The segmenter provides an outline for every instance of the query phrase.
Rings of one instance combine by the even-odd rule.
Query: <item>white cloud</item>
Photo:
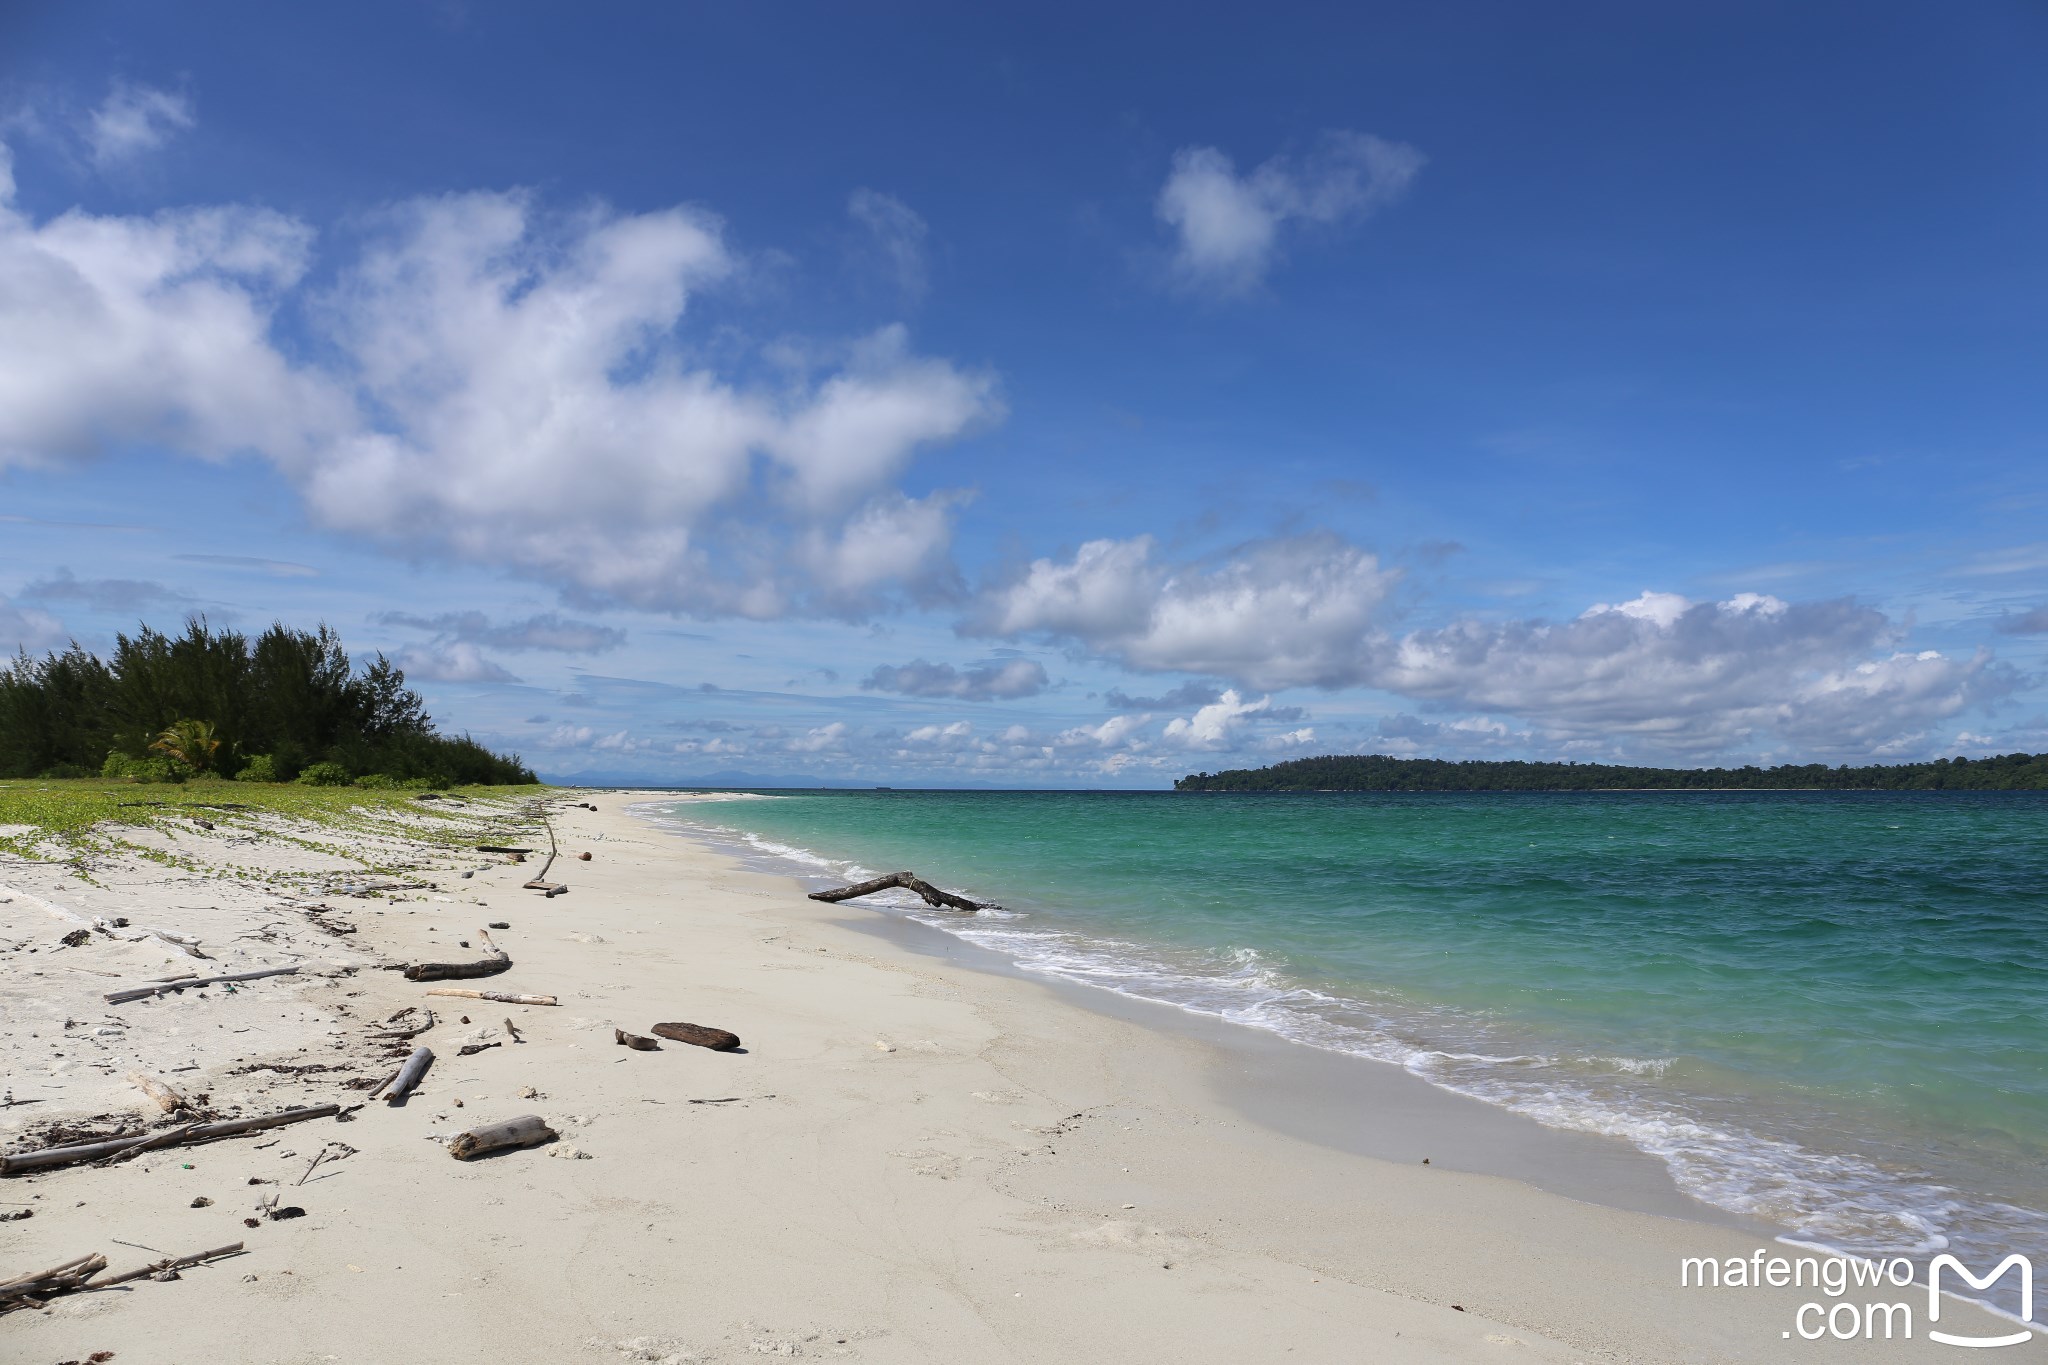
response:
[[[1297,686],[1337,687],[1362,681],[1370,672],[1374,615],[1398,579],[1400,571],[1383,568],[1374,556],[1332,535],[1314,534],[1253,543],[1218,561],[1175,565],[1155,560],[1153,539],[1089,541],[1067,560],[1038,559],[1013,581],[986,593],[962,631],[976,635],[1073,640],[1132,669],[1195,673],[1228,678],[1265,690]]]
[[[1017,659],[960,670],[946,664],[934,664],[919,658],[901,666],[877,666],[861,684],[862,688],[918,697],[941,697],[972,701],[1009,700],[1034,696],[1044,689],[1048,681],[1044,667],[1034,660]]]
[[[1371,680],[1381,688],[1455,709],[1505,713],[1532,721],[1552,744],[1579,741],[1671,754],[1706,753],[1754,742],[1785,740],[1812,754],[1867,754],[1913,742],[1935,721],[2010,690],[2014,677],[1984,655],[1962,661],[1933,652],[1871,656],[1894,645],[1899,633],[1882,613],[1846,600],[1796,603],[1747,592],[1721,602],[1694,602],[1672,594],[1646,592],[1628,603],[1596,606],[1567,623],[1463,621],[1389,641]]]
[[[1163,729],[1162,738],[1171,745],[1192,750],[1220,750],[1236,748],[1250,718],[1269,710],[1272,703],[1269,695],[1254,702],[1245,701],[1236,690],[1225,690],[1216,702],[1201,706],[1191,717],[1171,719]]]
[[[844,722],[835,722],[809,729],[804,735],[786,740],[783,747],[792,752],[810,754],[838,751],[845,749],[851,728]]]
[[[117,81],[105,101],[90,114],[83,132],[94,164],[103,170],[128,162],[163,145],[179,132],[190,129],[196,121],[188,98],[159,88]]]
[[[865,229],[874,247],[905,300],[913,302],[922,297],[928,284],[925,251],[928,227],[924,219],[899,198],[867,188],[858,188],[849,197],[848,214]]]
[[[394,661],[411,679],[455,683],[494,683],[517,682],[517,677],[483,655],[475,643],[445,639],[403,649]]]
[[[0,596],[0,655],[11,656],[22,650],[38,653],[64,646],[69,639],[62,624],[57,618],[37,609],[15,606],[5,596]],[[5,667],[5,661],[0,659],[0,667]]]
[[[43,463],[148,442],[211,458],[256,450],[289,474],[319,521],[415,553],[436,553],[524,573],[584,595],[654,609],[769,617],[795,612],[862,613],[905,585],[925,599],[955,591],[948,556],[956,492],[908,498],[895,485],[915,456],[1001,414],[992,377],[913,353],[904,329],[890,326],[842,349],[818,375],[747,383],[711,368],[682,328],[695,297],[740,269],[716,219],[682,208],[623,215],[600,206],[551,217],[523,193],[475,193],[418,199],[391,208],[366,247],[308,307],[319,366],[289,362],[271,337],[273,320],[312,264],[312,229],[271,211],[238,207],[169,211],[150,217],[94,217],[76,211],[39,224],[19,212],[0,150],[0,463]]]
[[[1175,274],[1187,286],[1225,295],[1241,294],[1258,287],[1277,255],[1282,228],[1290,222],[1325,225],[1364,218],[1402,196],[1426,160],[1416,148],[1363,133],[1335,131],[1326,134],[1312,154],[1300,161],[1277,156],[1241,177],[1228,155],[1213,147],[1188,147],[1178,152],[1155,206],[1156,215],[1176,232]]]
[[[625,630],[549,612],[514,621],[492,622],[482,611],[442,613],[429,618],[405,612],[381,612],[374,618],[378,623],[430,632],[443,639],[514,651],[540,650],[567,653],[596,653],[620,647],[626,640]]]

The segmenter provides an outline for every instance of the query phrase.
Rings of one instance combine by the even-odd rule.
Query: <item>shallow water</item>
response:
[[[1024,969],[1258,1027],[1318,1047],[1397,1064],[1433,1083],[1564,1128],[1616,1136],[1661,1159],[1688,1194],[1819,1243],[1865,1254],[1952,1250],[1974,1265],[2020,1250],[2048,1271],[2048,983],[2048,799],[2000,794],[1225,795],[829,791],[677,804],[667,817],[685,827],[737,839],[801,872],[832,880],[903,866],[1007,911],[951,917],[899,896],[882,903],[1005,955]]]

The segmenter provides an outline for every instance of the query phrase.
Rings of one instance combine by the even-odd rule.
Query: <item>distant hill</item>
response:
[[[1577,763],[1418,759],[1384,756],[1328,756],[1287,761],[1263,768],[1192,774],[1175,782],[1175,790],[1189,792],[1444,791],[1785,790],[1896,791],[1947,790],[2048,791],[2048,755],[2013,754],[1973,760],[1959,757],[1915,764],[1831,768],[1821,764],[1699,769],[1677,769]]]

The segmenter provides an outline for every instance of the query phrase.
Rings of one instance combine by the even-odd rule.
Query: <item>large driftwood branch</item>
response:
[[[392,1079],[386,1083],[390,1088],[384,1097],[390,1105],[398,1105],[417,1087],[435,1058],[432,1050],[423,1045],[416,1048]],[[377,1091],[371,1092],[370,1098],[376,1098],[379,1091],[383,1091],[386,1087],[380,1086]]]
[[[495,1124],[478,1127],[456,1135],[449,1143],[447,1149],[451,1157],[466,1161],[493,1151],[534,1146],[554,1140],[558,1135],[539,1115],[527,1115]]]
[[[300,967],[293,966],[203,978],[176,981],[164,984],[126,989],[106,994],[104,998],[109,1004],[117,1004],[214,984],[240,982],[282,975],[299,973]]]
[[[734,1050],[740,1048],[740,1039],[734,1034],[725,1030],[682,1022],[666,1022],[653,1025],[651,1032],[660,1037],[713,1050]]]
[[[170,1272],[241,1252],[245,1244],[239,1242],[185,1256],[169,1257],[134,1270],[102,1280],[93,1279],[108,1263],[104,1254],[94,1253],[52,1268],[0,1282],[0,1309],[17,1306],[41,1297],[83,1289],[97,1290],[116,1286],[147,1277],[170,1277]]]
[[[485,991],[461,988],[443,987],[430,990],[424,994],[435,996],[467,998],[522,1005],[553,1006],[558,1004],[557,997],[550,995],[523,994]]]
[[[166,1113],[193,1108],[190,1099],[166,1081],[142,1071],[133,1071],[127,1074],[127,1079],[140,1089]]]
[[[902,871],[846,887],[810,893],[809,899],[834,903],[871,894],[885,889],[898,888],[910,890],[921,897],[928,905],[969,913],[995,907],[989,904],[978,903],[939,889],[909,871]]]
[[[12,1174],[133,1153],[159,1147],[194,1144],[339,1113],[340,1105],[330,1103],[257,1117],[187,1125],[140,1138],[133,1136],[0,1156],[0,1174]]]
[[[470,979],[500,974],[512,968],[512,959],[490,939],[488,932],[479,930],[478,934],[488,955],[478,961],[457,963],[417,963],[409,965],[403,971],[407,980],[426,981],[453,979]]]

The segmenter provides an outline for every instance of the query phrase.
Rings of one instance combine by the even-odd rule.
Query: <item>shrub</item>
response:
[[[280,780],[273,757],[268,754],[259,754],[251,757],[240,772],[236,774],[236,780],[247,782],[276,782]]]
[[[373,790],[398,790],[401,785],[398,780],[382,773],[372,773],[356,778],[353,785],[358,788]]]
[[[109,780],[122,780],[140,783],[163,783],[182,784],[192,775],[191,768],[166,756],[135,758],[115,752],[109,754],[101,769],[101,778]]]
[[[346,768],[339,764],[331,762],[319,762],[304,768],[296,778],[298,784],[313,786],[348,786],[351,780]]]

